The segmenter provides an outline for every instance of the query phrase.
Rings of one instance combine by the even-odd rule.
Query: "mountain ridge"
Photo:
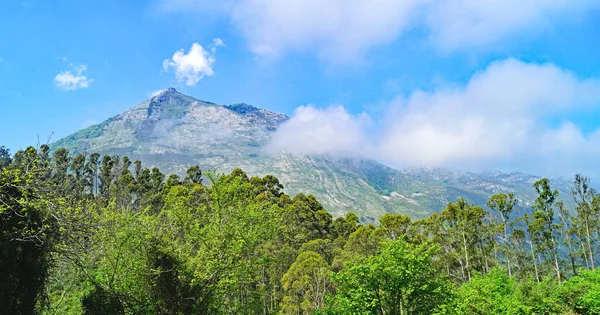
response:
[[[463,196],[473,203],[483,205],[491,194],[501,192],[514,193],[522,199],[526,205],[531,203],[535,195],[531,186],[532,180],[539,177],[523,173],[491,171],[482,174],[435,168],[407,167],[397,170],[373,160],[327,156],[298,156],[284,153],[272,154],[265,150],[271,137],[280,125],[289,119],[286,115],[266,110],[244,103],[222,105],[197,99],[179,92],[173,88],[168,88],[127,110],[100,123],[78,131],[53,143],[52,148],[65,147],[73,153],[84,151],[123,156],[140,160],[147,166],[156,166],[167,172],[183,174],[189,166],[197,164],[204,170],[214,170],[227,173],[238,166],[251,175],[273,175],[280,179],[287,193],[313,193],[333,215],[342,215],[348,211],[356,212],[363,222],[372,222],[386,212],[404,213],[416,218],[424,217],[433,212],[442,210],[446,203]],[[558,182],[560,190],[565,191],[567,183]]]

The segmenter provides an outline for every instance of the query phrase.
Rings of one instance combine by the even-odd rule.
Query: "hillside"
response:
[[[183,173],[190,165],[199,164],[201,169],[229,173],[233,168],[240,167],[250,175],[275,175],[284,185],[286,193],[293,195],[302,192],[314,194],[333,215],[341,215],[348,211],[356,212],[363,222],[370,222],[387,212],[404,213],[416,218],[426,217],[429,213],[443,209],[446,203],[460,197],[464,197],[477,204],[483,204],[491,194],[499,192],[513,192],[527,202],[532,200],[534,192],[530,184],[537,178],[528,174],[493,172],[479,174],[439,169],[411,168],[396,170],[375,161],[323,156],[295,156],[288,154],[268,154],[265,149],[272,134],[289,117],[241,103],[225,106],[196,99],[169,88],[130,109],[99,124],[88,127],[53,143],[53,147],[66,147],[73,153],[83,151],[123,156],[143,161],[147,166],[156,166],[167,172]],[[557,182],[563,191],[567,188],[565,182]]]

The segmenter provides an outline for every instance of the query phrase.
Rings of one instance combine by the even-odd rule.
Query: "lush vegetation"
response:
[[[510,194],[493,195],[485,207],[474,205],[461,198],[447,205],[446,209],[423,220],[413,221],[402,214],[385,214],[376,225],[360,225],[356,214],[333,219],[312,195],[286,196],[279,181],[272,176],[248,177],[240,168],[227,175],[200,172],[198,167],[190,167],[185,176],[167,175],[124,157],[79,154],[71,157],[64,148],[51,152],[45,144],[38,149],[31,147],[12,156],[0,146],[0,314],[260,314],[600,314],[600,272],[597,268],[600,225],[600,198],[583,175],[575,176],[572,192],[573,206],[564,202],[546,178],[533,183],[539,198],[531,205],[525,205]]]

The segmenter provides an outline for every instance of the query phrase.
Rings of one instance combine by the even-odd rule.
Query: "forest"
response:
[[[600,231],[600,195],[590,185],[589,177],[575,174],[570,196],[560,195],[544,177],[530,187],[537,192],[537,199],[529,204],[506,192],[491,196],[486,205],[475,205],[462,198],[448,203],[445,209],[417,221],[401,214],[384,214],[377,225],[362,224],[353,212],[334,219],[312,195],[287,196],[275,176],[250,177],[239,168],[226,175],[201,171],[197,165],[189,168],[184,176],[166,174],[125,157],[81,153],[74,156],[64,149],[43,145],[11,153],[0,146],[0,314],[423,314],[600,314],[600,280],[598,238]]]

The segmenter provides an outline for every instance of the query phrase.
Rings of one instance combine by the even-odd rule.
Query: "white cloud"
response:
[[[163,67],[166,72],[170,68],[174,68],[177,79],[180,82],[185,82],[187,86],[192,86],[199,82],[204,76],[210,76],[214,75],[213,66],[216,60],[214,55],[218,46],[223,46],[222,40],[215,38],[211,46],[209,46],[209,50],[204,49],[199,43],[193,43],[187,55],[182,48],[174,53],[171,59],[165,59],[163,62]]]
[[[75,65],[71,64],[71,69],[63,71],[58,74],[54,77],[54,82],[56,86],[64,90],[69,91],[78,89],[83,88],[88,88],[93,80],[88,78],[84,73],[88,70],[86,65]]]
[[[222,39],[218,38],[214,38],[213,41],[211,50],[212,49],[216,49],[216,47],[225,46],[224,41],[223,43]]]
[[[463,87],[441,87],[431,92],[415,91],[408,97],[399,97],[390,103],[383,117],[377,120],[373,131],[369,132],[359,118],[353,117],[340,107],[326,111],[320,111],[310,107],[300,107],[287,124],[275,133],[276,148],[297,148],[303,153],[337,154],[344,153],[367,155],[390,165],[398,167],[409,165],[454,167],[467,169],[504,167],[545,174],[570,175],[575,172],[597,172],[594,162],[600,154],[600,129],[586,131],[567,116],[584,113],[599,114],[600,104],[600,81],[596,79],[580,79],[570,72],[550,64],[528,64],[511,58],[491,64],[487,69],[473,75]]]
[[[565,0],[476,0],[433,0],[427,5],[424,22],[430,31],[435,44],[446,50],[465,49],[484,46],[497,42],[505,37],[525,31],[530,32],[549,27],[552,22],[579,14],[594,6],[598,6],[598,0],[581,0],[577,1]]]
[[[397,99],[381,130],[380,157],[394,164],[418,164],[433,165],[478,163],[516,158],[526,154],[538,154],[552,146],[551,142],[540,142],[556,130],[547,124],[547,120],[558,119],[567,112],[600,103],[600,83],[596,80],[580,80],[571,73],[551,65],[527,64],[510,58],[493,64],[484,71],[473,76],[467,85],[460,89],[441,89],[432,93],[416,92],[407,99]]]
[[[299,155],[310,154],[355,155],[361,155],[361,151],[368,145],[365,129],[369,124],[370,120],[366,115],[352,116],[341,106],[337,105],[324,109],[319,109],[310,105],[298,107],[291,118],[279,127],[273,137],[268,149],[273,152],[282,151]]]
[[[252,51],[260,55],[275,55],[289,50],[304,51],[315,51],[323,57],[332,60],[340,61],[353,60],[371,48],[392,42],[409,25],[410,15],[422,0],[290,0],[286,1],[270,0],[243,0],[234,7],[232,14],[233,23],[242,31]]]
[[[339,62],[354,61],[373,48],[393,42],[411,30],[417,30],[430,40],[433,45],[445,50],[462,50],[488,46],[514,35],[543,31],[555,22],[579,17],[587,11],[600,6],[600,2],[596,0],[527,0],[376,0],[250,0],[224,1],[215,7],[213,1],[199,0],[160,0],[161,8],[167,12],[188,12],[229,17],[245,38],[251,50],[258,55],[279,55],[290,51],[313,52],[330,61]]]

